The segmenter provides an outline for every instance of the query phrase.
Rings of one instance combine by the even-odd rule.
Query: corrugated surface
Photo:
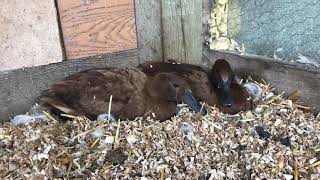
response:
[[[281,51],[276,53],[278,56],[295,59],[298,53],[311,57],[320,64],[320,0],[304,0],[300,1],[294,0],[229,0],[229,19],[228,17],[229,27],[228,34],[235,38],[240,43],[244,44],[248,53],[272,56],[276,50]]]

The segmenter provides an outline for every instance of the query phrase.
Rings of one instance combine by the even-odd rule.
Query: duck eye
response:
[[[178,84],[174,83],[172,84],[174,88],[178,88],[180,86]]]
[[[217,87],[220,89],[220,88],[229,87],[230,87],[230,82],[228,81],[222,81],[220,82],[219,82]]]

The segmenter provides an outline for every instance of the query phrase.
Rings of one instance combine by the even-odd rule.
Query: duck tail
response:
[[[51,98],[47,96],[43,96],[40,100],[39,102],[40,104],[41,105],[50,109],[54,112],[54,109],[61,111],[62,113],[69,114],[74,114],[74,110],[64,103],[58,100]]]

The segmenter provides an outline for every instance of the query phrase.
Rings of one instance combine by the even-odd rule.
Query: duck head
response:
[[[234,100],[231,93],[231,85],[235,79],[234,73],[231,68],[229,64],[226,60],[222,59],[218,59],[212,67],[210,77],[211,82],[215,88],[219,100],[221,104],[225,107],[232,107],[234,104]]]
[[[204,115],[207,113],[205,109],[201,109],[202,107],[200,103],[196,99],[193,95],[188,84],[186,80],[185,80],[181,77],[173,73],[158,73],[150,79],[147,85],[147,90],[150,95],[151,96],[155,98],[161,99],[174,102],[180,103],[182,102],[186,104],[190,107],[190,109],[196,112],[199,112]]]

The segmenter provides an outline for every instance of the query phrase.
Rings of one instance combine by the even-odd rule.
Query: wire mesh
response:
[[[294,0],[229,0],[228,29],[228,36],[234,39],[240,44],[244,44],[247,53],[271,57],[286,61],[302,61],[300,57],[309,57],[303,60],[315,65],[320,65],[320,0],[304,0],[300,1]]]

